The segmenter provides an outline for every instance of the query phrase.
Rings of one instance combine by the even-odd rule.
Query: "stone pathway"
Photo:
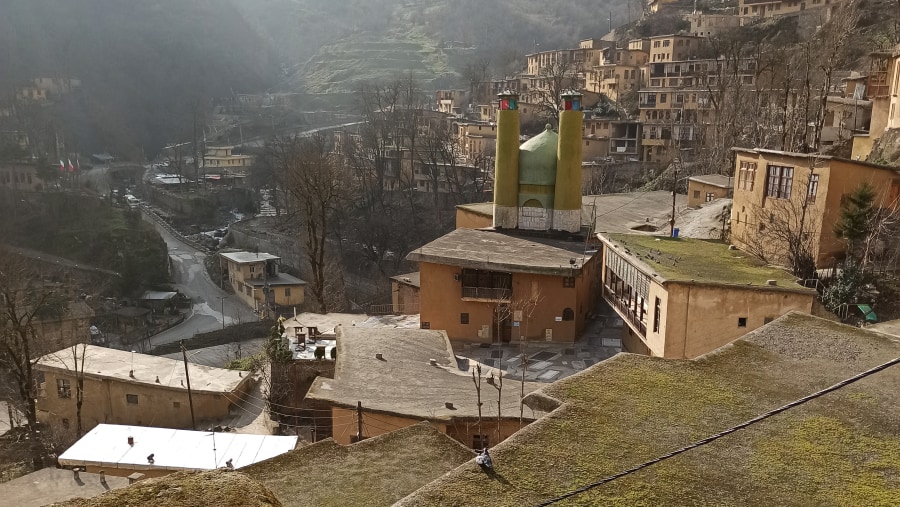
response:
[[[457,355],[479,362],[487,366],[502,369],[510,379],[521,379],[523,372],[526,380],[540,382],[552,382],[576,373],[613,356],[621,351],[621,340],[623,323],[609,307],[604,305],[587,324],[585,331],[579,341],[572,343],[554,343],[536,342],[482,345],[468,342],[453,342],[453,348]],[[525,369],[521,364],[523,353],[527,357]]]

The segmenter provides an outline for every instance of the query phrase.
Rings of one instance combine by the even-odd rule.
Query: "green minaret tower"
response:
[[[559,135],[552,229],[570,232],[578,232],[581,226],[582,184],[582,135],[583,113],[581,109],[582,94],[574,91],[568,91],[561,94],[561,100],[559,120]]]
[[[498,95],[499,99],[499,105],[497,117],[497,129],[494,184],[494,201],[493,224],[495,228],[513,229],[517,228],[519,177],[519,150],[520,124],[518,106],[518,95],[513,92],[506,91]]]

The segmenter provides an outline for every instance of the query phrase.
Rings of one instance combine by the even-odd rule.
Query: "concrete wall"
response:
[[[550,329],[553,342],[573,342],[584,328],[586,314],[592,311],[599,286],[597,266],[600,262],[600,255],[595,255],[576,278],[574,288],[563,287],[563,277],[520,273],[512,273],[512,300],[521,302],[536,294],[540,297],[530,318],[510,330],[512,342],[524,337],[531,341],[546,341],[546,330]],[[421,282],[420,299],[420,322],[428,324],[430,329],[446,331],[451,339],[486,343],[496,341],[497,331],[494,321],[494,312],[499,303],[485,300],[463,299],[461,281],[453,279],[463,271],[460,267],[427,263],[420,263]],[[573,310],[575,319],[570,321],[557,320],[567,307]],[[487,334],[479,339],[478,332],[487,326]],[[461,323],[463,313],[468,313],[468,324]]]
[[[83,431],[88,431],[100,423],[177,428],[191,428],[190,405],[186,388],[171,388],[146,384],[119,381],[86,376],[84,383],[84,400],[82,408]],[[76,429],[76,373],[45,370],[42,394],[37,401],[39,421],[52,425],[55,431],[66,432],[64,419],[68,419],[68,429],[74,437]],[[232,404],[238,403],[250,386],[251,380],[249,375],[234,393],[193,392],[193,407],[197,423],[227,417]],[[57,379],[68,379],[70,384],[71,398],[59,398],[57,390]],[[127,403],[126,394],[138,395],[138,404]]]
[[[493,420],[486,412],[481,425],[481,433],[476,419],[461,419],[450,422],[436,421],[430,422],[435,428],[468,447],[473,447],[473,436],[478,435],[486,435],[490,446],[498,444],[519,430],[521,426],[515,418],[501,420],[499,436],[497,430],[496,413]],[[368,412],[362,409],[363,433],[365,437],[373,437],[422,422],[415,418]],[[352,443],[357,431],[357,418],[355,410],[336,407],[332,407],[333,435],[335,442],[344,445]],[[530,413],[530,409],[526,409],[526,413]]]
[[[228,237],[233,241],[235,248],[250,250],[256,249],[280,257],[282,264],[290,266],[296,269],[303,269],[306,264],[297,236],[282,235],[256,230],[258,224],[254,221],[246,221],[230,225]]]
[[[663,304],[665,340],[662,356],[668,358],[694,358],[720,347],[764,325],[767,320],[772,320],[794,310],[809,314],[812,310],[815,293],[811,292],[801,293],[763,287],[749,288],[733,286],[720,286],[670,282],[666,284],[668,295]],[[652,355],[659,355],[658,341],[651,340]],[[745,326],[739,326],[739,318],[746,318]],[[653,300],[651,295],[650,311],[652,320]]]
[[[481,214],[462,208],[456,207],[456,229],[464,228],[473,229],[478,229],[492,226],[492,217]]]
[[[404,314],[410,315],[419,313],[420,300],[419,296],[420,288],[395,280],[391,280],[391,287],[392,303],[395,313]]]
[[[724,188],[718,186],[692,180],[689,180],[688,187],[688,198],[687,205],[690,207],[698,207],[707,202],[707,193],[715,194],[714,195],[713,199],[728,197],[730,189]]]

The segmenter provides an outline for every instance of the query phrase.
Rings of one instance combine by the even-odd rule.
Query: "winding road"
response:
[[[236,297],[227,293],[218,287],[209,277],[204,266],[206,254],[183,242],[145,215],[145,219],[153,223],[167,245],[172,265],[174,284],[177,290],[191,298],[193,303],[189,316],[181,323],[148,339],[149,345],[154,346],[190,338],[195,334],[211,331],[235,323],[257,321],[257,316],[251,309]]]

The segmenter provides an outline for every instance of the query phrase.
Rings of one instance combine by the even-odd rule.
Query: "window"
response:
[[[63,418],[62,421],[62,425],[64,429],[69,429],[70,427],[70,422],[68,418]]]
[[[653,332],[657,333],[660,329],[661,309],[661,301],[659,297],[656,297],[655,300],[654,311]]]
[[[738,327],[746,327],[747,325],[747,318],[745,317],[741,317],[739,318],[738,319]]]
[[[713,201],[716,197],[715,193],[711,192],[707,192],[705,202],[709,202]]]
[[[285,297],[290,297],[291,295],[291,288],[287,287],[289,288],[285,288]]]
[[[67,379],[57,379],[57,390],[59,398],[71,398],[71,390],[70,381]]]
[[[740,165],[738,181],[738,187],[739,189],[752,191],[754,187],[754,182],[756,174],[756,170],[757,164],[752,162],[741,161]]]
[[[421,329],[430,329],[430,322],[421,322]]]
[[[251,265],[250,268],[250,273],[254,273],[255,271],[255,266]]]
[[[662,93],[661,95],[660,93],[660,103],[666,103],[667,101],[667,95],[666,93]]]
[[[472,447],[475,449],[483,449],[489,447],[489,435],[473,435],[473,442]]]
[[[698,199],[700,195],[700,191],[699,190],[695,190],[693,193],[693,198]]]
[[[810,201],[814,201],[816,197],[819,180],[819,175],[815,174],[811,174],[809,179],[808,186],[808,193],[807,195]]]
[[[575,286],[575,277],[563,277],[563,287],[566,288],[574,288]]]
[[[570,321],[574,320],[574,311],[570,308],[566,308],[563,310],[562,319],[564,321]]]
[[[769,165],[768,172],[766,192],[765,196],[784,199],[789,199],[790,195],[793,177],[793,167],[789,167]]]
[[[469,324],[469,314],[467,313],[460,313],[460,323],[463,324]]]
[[[179,401],[173,401],[173,408],[177,409],[181,408],[179,407],[181,406]]]
[[[134,394],[126,394],[126,400],[128,404],[138,404],[138,395]]]

